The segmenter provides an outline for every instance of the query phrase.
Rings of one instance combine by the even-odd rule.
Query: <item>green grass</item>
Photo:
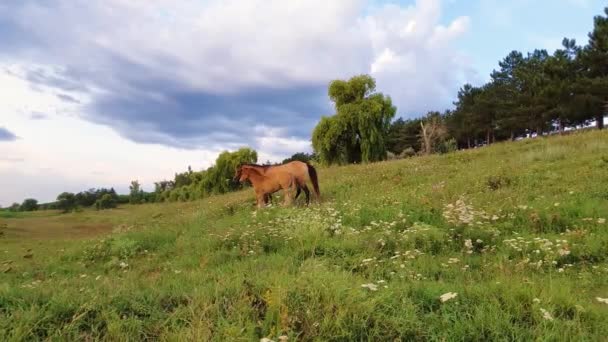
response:
[[[608,297],[608,146],[608,131],[498,144],[485,148],[391,162],[320,169],[322,205],[288,208],[277,207],[254,211],[252,190],[210,198],[196,202],[130,206],[103,212],[88,211],[65,215],[51,212],[0,218],[7,231],[0,243],[0,297],[0,340],[188,340],[245,341],[288,336],[290,340],[348,341],[355,340],[468,340],[553,340],[598,341],[608,337],[608,305],[595,300]],[[83,226],[105,227],[86,235],[73,233]],[[438,297],[451,291],[458,295],[443,303]]]

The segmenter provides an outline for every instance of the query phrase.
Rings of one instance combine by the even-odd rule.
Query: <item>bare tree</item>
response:
[[[445,125],[441,120],[439,116],[430,116],[427,120],[420,122],[421,128],[420,137],[421,141],[423,154],[428,155],[432,153],[436,144],[444,138],[447,134],[447,129]]]

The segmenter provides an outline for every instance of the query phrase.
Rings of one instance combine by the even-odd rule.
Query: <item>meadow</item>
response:
[[[0,341],[45,340],[89,340],[304,341],[369,341],[398,340],[417,341],[488,340],[602,341],[608,334],[608,131],[595,131],[547,138],[535,138],[446,154],[375,163],[318,169],[323,202],[311,206],[255,208],[252,189],[192,202],[125,206],[107,211],[0,213]]]

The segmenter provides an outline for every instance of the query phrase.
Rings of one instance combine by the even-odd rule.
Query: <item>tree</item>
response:
[[[368,162],[386,159],[386,139],[391,120],[396,113],[396,109],[392,104],[390,97],[375,92],[376,84],[374,79],[368,75],[358,75],[346,81],[342,80],[335,80],[330,83],[328,93],[335,106],[336,114],[330,117],[322,117],[313,132],[312,140],[314,149],[321,161],[327,164],[339,163]]]
[[[98,199],[98,194],[96,193],[96,189],[92,188],[88,190],[80,192],[76,194],[75,193],[75,198],[77,205],[84,207],[88,207],[94,205],[96,200]]]
[[[427,114],[426,119],[420,122],[420,137],[422,148],[422,152],[426,155],[433,153],[437,144],[445,138],[447,134],[447,130],[445,125],[442,121],[440,113],[436,112],[431,112]]]
[[[457,96],[457,100],[454,104],[456,108],[446,119],[446,123],[451,134],[461,145],[471,148],[479,129],[474,124],[477,113],[477,109],[476,105],[482,90],[469,84],[465,84],[459,91]]]
[[[511,51],[503,60],[499,62],[499,70],[492,71],[490,85],[485,87],[486,93],[480,97],[480,101],[492,102],[495,111],[494,126],[507,136],[512,140],[516,137],[525,133],[526,127],[525,110],[521,106],[522,101],[521,99],[523,88],[521,83],[521,79],[517,77],[517,71],[524,63],[525,59],[522,53],[518,51]]]
[[[548,79],[548,83],[543,90],[542,96],[548,112],[547,119],[556,124],[559,131],[562,132],[567,125],[576,125],[585,123],[586,119],[581,113],[579,106],[576,103],[579,97],[576,93],[577,88],[577,84],[580,84],[580,76],[583,72],[580,62],[577,58],[581,50],[576,44],[574,39],[565,38],[562,42],[563,49],[556,50],[554,54],[548,58],[545,64],[545,73]]]
[[[74,193],[64,192],[57,197],[57,208],[61,210],[65,213],[66,213],[75,209],[76,207],[76,199]]]
[[[399,118],[392,123],[389,129],[387,137],[387,149],[396,155],[400,155],[406,149],[410,148],[418,152],[421,148],[419,137],[421,119],[406,120]]]
[[[38,210],[38,202],[36,199],[32,199],[30,198],[24,200],[19,209],[21,211],[34,211]]]
[[[547,75],[545,74],[546,66],[549,56],[546,50],[535,50],[526,57],[523,62],[515,70],[515,76],[519,83],[520,87],[520,92],[519,103],[525,114],[525,122],[527,122],[527,129],[534,131],[540,136],[550,128],[551,116],[551,112],[546,104],[543,100],[543,92],[549,84]]]
[[[300,161],[308,163],[309,162],[316,159],[316,155],[313,153],[309,153],[300,152],[293,154],[291,157],[287,158],[282,161],[283,164],[286,163],[293,161]]]
[[[201,183],[203,193],[210,194],[221,194],[241,188],[239,182],[233,182],[233,179],[236,168],[240,165],[246,163],[256,163],[258,157],[256,151],[248,148],[242,148],[234,152],[224,151],[218,157],[214,166],[209,168],[206,172],[204,178]]]
[[[129,203],[134,204],[139,204],[143,202],[144,196],[143,190],[142,190],[138,181],[134,179],[129,187],[130,191],[129,198]]]
[[[117,202],[115,198],[111,195],[106,193],[99,199],[95,202],[95,206],[97,210],[103,210],[117,207]]]
[[[581,61],[584,66],[584,77],[579,83],[579,91],[586,95],[578,97],[582,105],[581,109],[588,113],[590,117],[595,119],[598,129],[603,129],[603,118],[606,112],[606,105],[608,101],[608,6],[604,10],[605,16],[598,16],[594,17],[594,27],[593,31],[589,33],[589,42],[583,49],[580,55]]]
[[[19,211],[20,207],[20,204],[18,203],[13,203],[12,205],[7,208],[8,210],[12,212],[16,212]]]

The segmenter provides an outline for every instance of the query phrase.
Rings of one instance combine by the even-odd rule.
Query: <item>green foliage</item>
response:
[[[38,201],[35,199],[30,199],[32,198],[28,199],[25,199],[18,209],[21,211],[33,211],[38,210]]]
[[[409,148],[413,149],[415,151],[420,151],[421,147],[419,137],[420,125],[421,119],[407,120],[399,118],[391,124],[387,137],[387,149],[392,152],[398,155]]]
[[[456,140],[457,139],[451,138],[443,140],[438,144],[437,148],[437,152],[442,154],[457,151],[458,148]]]
[[[130,191],[129,198],[129,203],[134,204],[140,204],[144,202],[144,192],[141,188],[140,183],[136,180],[132,181],[130,186],[129,187]]]
[[[321,162],[328,164],[338,164],[358,162],[371,162],[386,159],[386,139],[391,120],[396,113],[396,109],[392,104],[391,98],[375,91],[375,80],[367,74],[353,77],[347,81],[335,80],[330,83],[328,93],[335,106],[336,114],[330,117],[323,117],[314,129],[312,139],[313,147],[318,155]]]
[[[95,202],[95,206],[97,210],[101,210],[115,208],[117,207],[117,202],[115,198],[112,195],[108,194],[104,194],[102,197]]]
[[[190,201],[216,194],[222,194],[240,189],[241,185],[232,180],[236,169],[242,163],[257,163],[257,151],[247,148],[242,148],[233,152],[224,151],[218,157],[214,165],[203,171],[194,171],[189,167],[187,172],[183,173],[178,173],[173,181],[163,181],[155,183],[155,192],[152,194],[145,194],[144,197],[148,200],[159,202],[165,201],[174,202],[178,201],[183,202]]]
[[[293,154],[291,157],[287,158],[282,161],[283,164],[293,161],[300,161],[308,163],[317,159],[317,155],[313,153],[309,153],[300,152]]]
[[[57,197],[57,202],[56,207],[66,213],[73,210],[77,208],[76,198],[74,194],[72,193],[64,192]]]

